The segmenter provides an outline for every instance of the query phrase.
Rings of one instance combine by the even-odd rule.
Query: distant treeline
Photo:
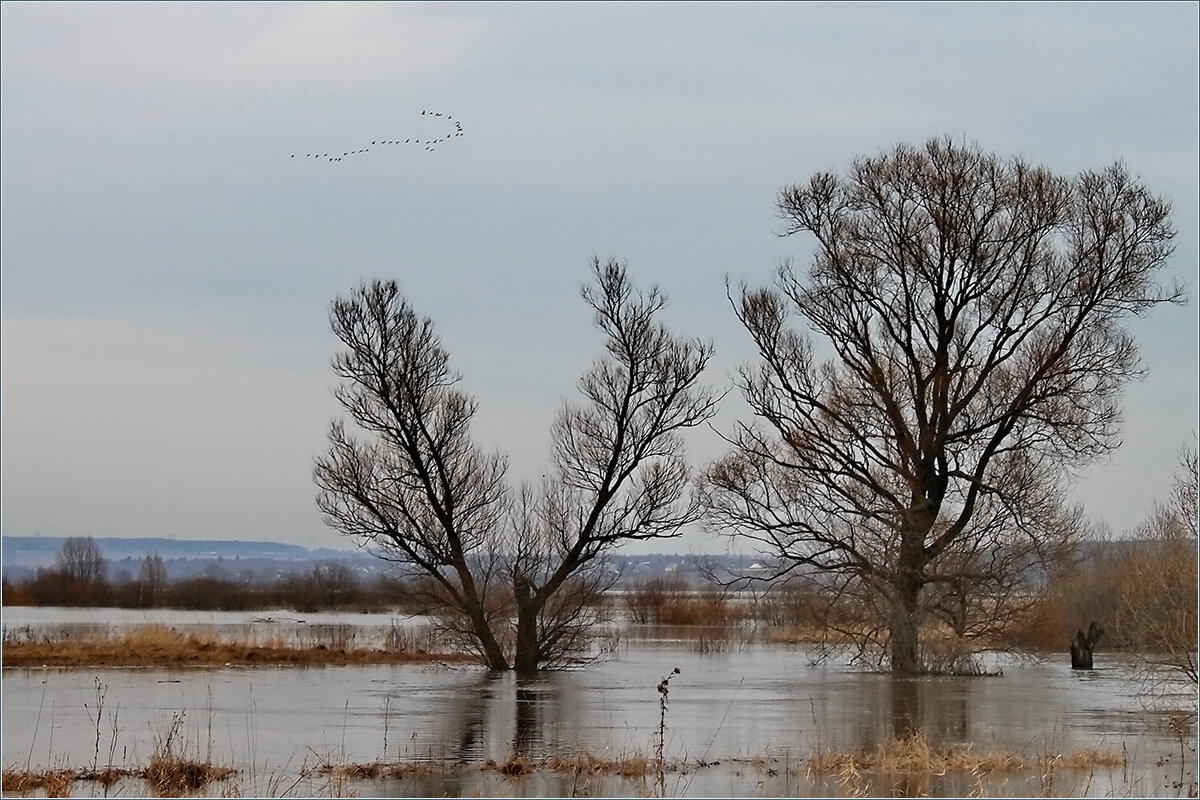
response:
[[[337,560],[320,561],[297,570],[276,571],[267,576],[247,570],[231,573],[211,563],[204,573],[170,579],[163,559],[155,553],[146,554],[135,571],[122,568],[113,577],[94,540],[89,538],[67,539],[58,555],[55,567],[40,568],[22,577],[3,576],[3,605],[82,606],[137,608],[171,608],[205,610],[247,610],[288,608],[306,613],[324,609],[368,611],[411,608],[416,604],[414,587],[403,579],[378,573],[359,575],[349,563]]]

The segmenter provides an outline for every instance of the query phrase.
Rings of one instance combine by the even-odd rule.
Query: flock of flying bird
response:
[[[442,136],[430,139],[422,139],[418,137],[407,138],[402,141],[398,139],[388,140],[375,140],[370,143],[374,146],[393,145],[399,145],[403,144],[423,146],[425,151],[432,152],[441,144],[446,142],[453,138],[464,136],[462,122],[454,119],[452,115],[439,112],[422,110],[422,116],[444,119],[447,123],[453,123],[453,128],[449,130]],[[316,153],[307,153],[302,158],[325,159],[332,163],[341,161],[352,156],[366,153],[371,151],[372,147],[363,147],[338,154],[334,152]],[[290,158],[296,158],[297,154],[293,153]]]

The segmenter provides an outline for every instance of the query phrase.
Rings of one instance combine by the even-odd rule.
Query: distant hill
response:
[[[204,573],[271,579],[285,572],[305,572],[322,560],[348,562],[360,576],[397,570],[395,563],[376,558],[361,550],[325,548],[310,549],[299,545],[260,541],[192,540],[150,538],[93,537],[108,565],[110,577],[137,575],[142,558],[156,552],[163,560],[169,579],[176,579]],[[700,581],[696,566],[697,557],[707,563],[718,563],[726,569],[744,570],[755,566],[756,557],[749,555],[696,556],[685,554],[625,554],[613,553],[611,564],[621,572],[624,582],[671,574]],[[66,537],[2,536],[0,540],[0,567],[10,580],[20,580],[31,576],[37,569],[54,566]]]
[[[192,540],[150,538],[94,537],[95,541],[109,564],[109,576],[137,575],[142,558],[154,552],[162,558],[170,579],[182,578],[205,572],[271,579],[285,572],[303,573],[322,561],[345,561],[360,575],[394,572],[398,566],[357,549],[307,548],[299,545],[262,541]],[[706,563],[721,575],[767,573],[757,555],[728,553],[717,556],[678,554],[626,554],[619,551],[612,555],[610,564],[621,573],[622,582],[673,574],[689,580],[701,581],[696,562]],[[19,580],[29,576],[38,568],[54,566],[66,537],[2,536],[0,540],[0,567],[10,580]],[[1119,552],[1137,544],[1123,541],[1085,542],[1082,554],[1085,560]]]
[[[156,553],[166,561],[183,560],[240,560],[315,561],[331,559],[346,559],[362,555],[357,551],[328,548],[309,549],[298,545],[260,541],[186,540],[149,538],[95,537],[94,540],[107,561],[116,562],[132,559],[140,560],[149,553]],[[0,541],[0,560],[6,573],[11,569],[34,569],[53,565],[67,537],[1,536]]]

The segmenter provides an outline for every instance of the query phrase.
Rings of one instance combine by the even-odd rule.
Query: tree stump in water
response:
[[[1078,631],[1070,647],[1072,669],[1093,669],[1093,648],[1105,631],[1094,619],[1090,624],[1086,636],[1082,630]]]

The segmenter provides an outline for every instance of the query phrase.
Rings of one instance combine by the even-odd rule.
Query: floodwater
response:
[[[952,795],[1185,795],[1195,791],[1195,731],[1176,727],[1170,707],[1195,708],[1192,688],[1177,686],[1175,696],[1150,698],[1132,678],[1132,664],[1097,653],[1098,670],[1073,672],[1065,655],[1042,659],[996,658],[1002,676],[896,679],[834,662],[816,664],[805,648],[732,640],[700,648],[692,640],[640,637],[623,639],[607,659],[583,669],[545,674],[529,681],[450,665],[148,669],[6,669],[3,675],[2,758],[5,769],[141,765],[175,725],[185,754],[239,769],[238,777],[208,787],[205,793],[256,796],[635,795],[837,795],[853,792]],[[391,626],[423,624],[386,615],[139,612],[110,610],[4,608],[6,632],[160,623],[305,640],[332,632],[366,643]],[[821,774],[808,760],[819,753],[872,751],[879,742],[919,731],[934,749],[970,746],[972,753],[1017,753],[1031,765],[1025,770],[919,776]],[[530,762],[585,753],[609,760],[642,756],[654,760],[660,721],[664,724],[663,757],[672,768],[664,776],[572,775],[544,770],[515,778],[480,768],[489,758],[501,763],[520,752]],[[433,774],[348,782],[318,770],[322,764],[364,764],[383,761],[439,765]],[[1120,756],[1117,765],[1048,768],[1078,752],[1099,750]],[[669,701],[663,719],[656,686],[670,674]],[[109,794],[144,794],[136,781],[109,787]],[[78,782],[76,795],[104,794],[101,786]]]

